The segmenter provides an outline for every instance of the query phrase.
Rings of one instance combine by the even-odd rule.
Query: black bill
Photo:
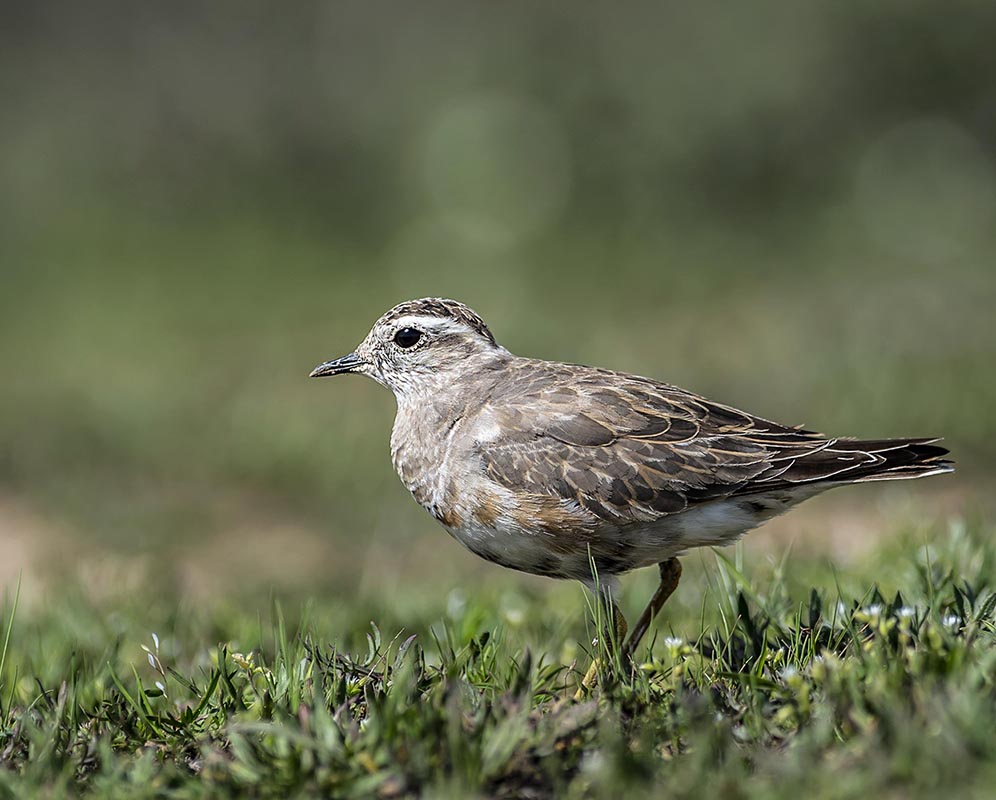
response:
[[[322,377],[353,372],[356,372],[364,363],[362,359],[355,353],[351,353],[340,358],[328,361],[319,365],[311,371],[309,378]]]

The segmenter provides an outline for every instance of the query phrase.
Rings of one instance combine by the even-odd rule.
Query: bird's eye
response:
[[[422,336],[422,332],[414,328],[406,327],[398,330],[394,337],[395,344],[402,348],[411,348],[419,342]]]

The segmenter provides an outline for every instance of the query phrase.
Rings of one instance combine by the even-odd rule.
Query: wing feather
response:
[[[514,490],[574,501],[599,519],[618,524],[658,518],[719,497],[762,492],[803,483],[874,479],[886,467],[904,471],[925,458],[934,459],[947,452],[924,439],[865,442],[828,438],[816,432],[772,422],[662,383],[600,369],[524,360],[521,367],[490,395],[487,408],[503,436],[475,444],[483,471],[492,481]]]

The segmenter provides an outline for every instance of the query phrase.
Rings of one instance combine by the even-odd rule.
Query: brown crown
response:
[[[455,300],[439,298],[424,298],[416,300],[408,301],[396,306],[383,317],[382,321],[387,322],[409,315],[419,315],[453,319],[461,322],[467,325],[492,344],[496,344],[495,338],[481,317],[465,305]]]

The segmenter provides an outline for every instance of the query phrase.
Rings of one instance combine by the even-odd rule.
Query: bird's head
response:
[[[486,324],[473,310],[454,300],[435,298],[425,298],[400,303],[376,321],[368,334],[351,354],[320,364],[312,371],[311,378],[350,373],[365,374],[392,390],[398,398],[416,393],[436,391],[469,373],[485,368],[508,355],[507,351],[497,344]]]

